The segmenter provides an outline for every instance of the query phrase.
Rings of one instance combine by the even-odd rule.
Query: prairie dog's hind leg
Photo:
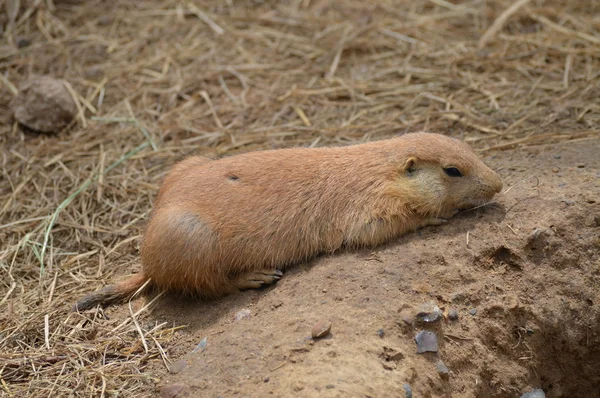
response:
[[[265,285],[271,284],[275,282],[280,279],[284,275],[281,271],[274,269],[262,269],[264,270],[253,271],[247,272],[237,276],[232,279],[232,284],[237,290],[256,289],[261,287]]]

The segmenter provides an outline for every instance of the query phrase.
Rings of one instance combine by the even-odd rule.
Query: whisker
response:
[[[466,212],[474,210],[491,205],[492,204],[496,204],[497,202],[496,200],[492,200],[479,205],[478,205],[474,207],[466,209],[460,212]]]
[[[533,176],[526,177],[519,181],[518,181],[514,184],[505,190],[502,194],[506,194],[507,193],[513,188],[519,184],[531,178],[535,178],[536,180],[536,185],[533,187],[528,189],[533,189],[538,187],[540,184],[539,178],[537,176],[533,175]]]

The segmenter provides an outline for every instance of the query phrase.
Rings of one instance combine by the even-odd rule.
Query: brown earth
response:
[[[515,397],[534,388],[543,388],[548,397],[598,397],[600,354],[600,202],[600,140],[585,142],[507,152],[486,160],[502,174],[508,191],[492,207],[461,213],[445,226],[427,228],[376,250],[327,256],[290,269],[275,286],[210,302],[181,301],[173,297],[160,302],[147,321],[189,326],[178,333],[169,355],[174,360],[183,359],[189,364],[179,373],[171,375],[156,368],[159,384],[184,383],[191,396],[269,396],[381,397],[402,396],[404,383],[411,385],[415,397]],[[460,314],[457,321],[446,320],[424,327],[406,324],[404,318],[415,315],[423,303],[433,303],[446,310],[453,308]],[[436,331],[440,347],[438,353],[417,354],[414,336],[421,329]],[[323,317],[333,323],[331,335],[316,342],[310,338],[311,326]],[[441,359],[450,370],[449,378],[438,374],[435,363]],[[235,321],[236,312],[249,308],[251,317]],[[202,353],[190,353],[205,336],[207,345]]]

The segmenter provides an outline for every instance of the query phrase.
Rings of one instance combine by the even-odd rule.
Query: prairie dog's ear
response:
[[[414,171],[414,167],[416,159],[413,157],[409,157],[406,161],[403,167],[403,170],[410,173],[410,172]]]

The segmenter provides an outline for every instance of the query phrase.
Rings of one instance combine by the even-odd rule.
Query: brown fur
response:
[[[213,161],[198,157],[191,157],[175,165],[165,180],[156,199],[141,248],[142,274],[82,299],[75,307],[82,309],[117,301],[114,296],[129,297],[132,292],[132,284],[139,287],[150,277],[152,286],[160,289],[212,297],[272,282],[282,276],[276,270],[343,247],[373,247],[425,225],[438,225],[459,209],[487,202],[501,189],[502,183],[496,173],[483,164],[466,144],[439,134],[413,133],[392,139],[351,146],[312,149],[300,148],[254,152]],[[443,167],[457,167],[465,176],[456,178],[446,175]]]

